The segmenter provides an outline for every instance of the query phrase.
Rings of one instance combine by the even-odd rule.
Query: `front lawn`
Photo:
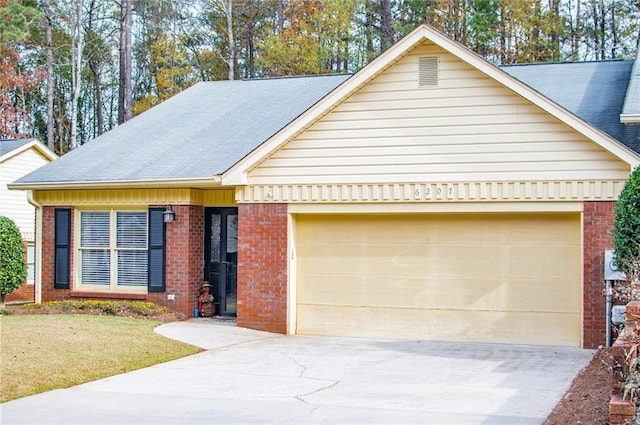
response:
[[[6,401],[58,388],[64,388],[190,355],[199,352],[199,348],[163,337],[153,332],[153,328],[162,323],[157,321],[108,316],[52,314],[0,315],[0,402]]]

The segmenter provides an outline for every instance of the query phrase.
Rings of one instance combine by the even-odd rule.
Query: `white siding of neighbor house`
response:
[[[27,192],[19,190],[9,190],[6,185],[11,183],[47,163],[51,161],[32,148],[10,157],[6,160],[0,163],[0,214],[12,219],[20,229],[23,239],[30,241],[34,241],[35,221],[35,209],[27,200]]]
[[[630,171],[628,165],[578,132],[436,45],[426,42],[416,48],[248,173],[250,185],[282,184],[301,184],[439,182],[626,180]],[[418,58],[433,56],[438,58],[439,82],[437,87],[418,88]]]

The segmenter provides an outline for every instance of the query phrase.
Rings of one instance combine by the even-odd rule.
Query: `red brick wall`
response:
[[[148,300],[167,307],[183,314],[187,317],[193,317],[193,307],[197,305],[198,290],[203,283],[204,269],[204,209],[200,206],[172,206],[176,216],[175,222],[166,223],[166,293],[148,293]],[[167,299],[170,294],[174,295],[174,300]]]
[[[7,294],[5,300],[7,303],[12,302],[33,302],[35,298],[35,284],[24,284],[10,294]]]
[[[286,333],[287,303],[287,204],[239,204],[238,285],[237,325],[249,328],[281,333]]]
[[[71,290],[65,289],[54,289],[55,242],[55,211],[56,207],[43,207],[42,240],[42,274],[41,278],[42,288],[42,302],[69,299]],[[72,209],[70,249],[72,253],[74,248],[74,240],[73,236],[74,228],[73,210]],[[74,274],[71,272],[70,281],[70,287],[73,287]],[[74,260],[72,255],[70,270],[73,270],[74,264]]]
[[[584,202],[583,225],[584,252],[583,275],[583,348],[594,348],[605,344],[606,320],[604,285],[604,251],[612,249],[612,239],[611,234],[613,223],[615,202]]]
[[[194,307],[197,302],[198,289],[203,282],[204,209],[199,206],[173,206],[176,213],[176,221],[166,224],[166,292],[143,295],[112,294],[104,293],[89,293],[58,289],[54,289],[54,207],[43,207],[43,226],[42,291],[42,302],[75,298],[131,299],[136,300],[145,299],[167,307],[188,317],[192,316]],[[72,218],[72,244],[71,249],[73,253],[73,226],[74,222]],[[174,295],[174,300],[169,300],[168,294]],[[73,288],[73,272],[71,278],[71,288]],[[74,266],[72,255],[71,265],[72,271]]]

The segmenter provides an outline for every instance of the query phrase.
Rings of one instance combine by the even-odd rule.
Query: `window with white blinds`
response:
[[[117,290],[141,288],[146,288],[148,271],[147,232],[147,212],[109,210],[111,211],[80,211],[80,233],[79,249],[80,269],[80,285],[86,288],[90,287]]]
[[[33,284],[35,280],[35,244],[29,243],[27,247],[27,284]]]

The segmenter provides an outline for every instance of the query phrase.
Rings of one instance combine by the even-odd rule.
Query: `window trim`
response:
[[[36,275],[36,247],[35,242],[27,241],[26,244],[26,256],[25,260],[27,272],[26,284],[31,285],[35,285]],[[29,268],[31,267],[33,276],[30,276]],[[32,255],[29,254],[30,248],[33,250]],[[29,278],[32,277],[32,279]]]
[[[122,285],[117,285],[118,259],[117,253],[119,249],[116,242],[117,225],[116,222],[116,216],[118,212],[133,212],[146,214],[146,230],[147,234],[145,238],[146,247],[145,252],[149,252],[148,237],[148,230],[149,214],[147,206],[112,206],[108,207],[100,207],[76,209],[74,216],[74,228],[78,230],[74,232],[74,247],[73,254],[74,262],[77,266],[74,269],[74,279],[73,288],[74,292],[98,292],[108,294],[118,293],[131,294],[148,294],[148,284],[138,286]],[[83,212],[109,212],[109,220],[110,285],[82,284],[82,253],[81,236],[82,232],[81,223],[81,216]]]

